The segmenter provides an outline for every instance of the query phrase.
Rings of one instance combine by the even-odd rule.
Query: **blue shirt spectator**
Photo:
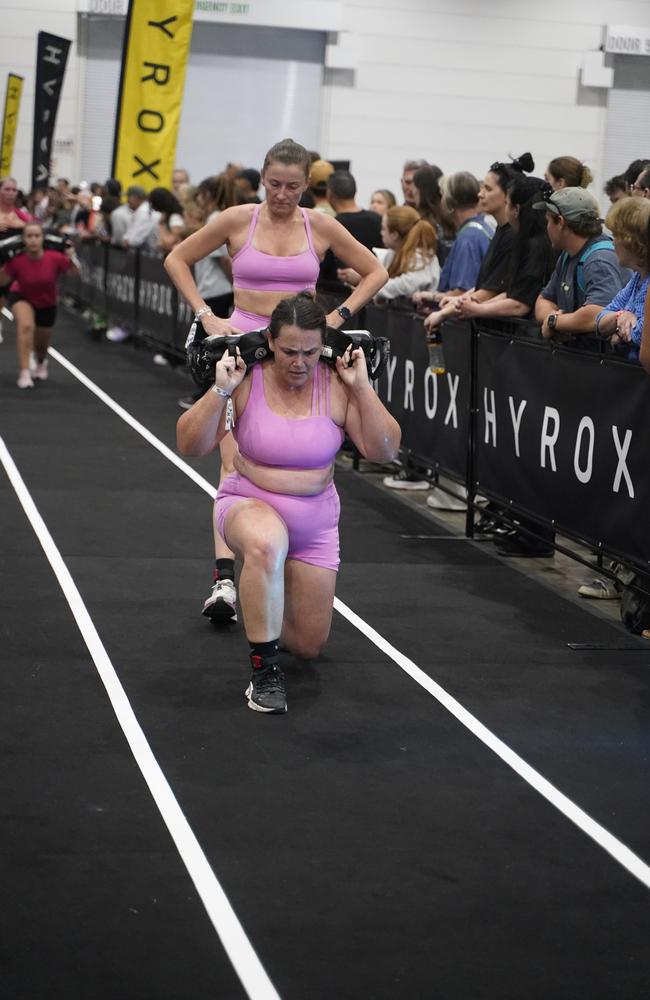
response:
[[[488,249],[494,230],[486,223],[483,213],[477,213],[465,221],[460,228],[443,267],[438,288],[440,292],[456,289],[467,290],[475,287],[482,261]]]

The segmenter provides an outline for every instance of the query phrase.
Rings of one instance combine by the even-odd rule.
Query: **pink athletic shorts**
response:
[[[221,484],[215,502],[215,515],[217,527],[223,538],[228,542],[225,520],[228,512],[243,499],[257,499],[266,503],[276,511],[286,525],[289,538],[288,558],[337,571],[340,563],[338,526],[340,511],[340,501],[333,482],[322,493],[311,496],[297,496],[274,493],[260,489],[239,473],[233,472],[227,476]]]
[[[244,333],[267,328],[269,321],[269,317],[262,316],[235,308],[228,320],[232,326]]]

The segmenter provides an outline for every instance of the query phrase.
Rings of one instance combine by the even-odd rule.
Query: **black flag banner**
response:
[[[44,188],[48,186],[52,145],[56,119],[70,44],[70,40],[59,37],[46,32],[38,32],[33,141],[32,170],[32,188]]]

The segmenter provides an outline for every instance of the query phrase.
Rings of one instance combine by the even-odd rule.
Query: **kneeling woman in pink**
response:
[[[215,522],[230,548],[243,563],[238,589],[253,669],[246,695],[249,707],[262,713],[286,712],[285,680],[278,664],[278,642],[299,657],[310,659],[319,655],[329,635],[339,557],[338,529],[339,501],[333,481],[334,459],[346,432],[367,459],[381,463],[394,459],[400,443],[400,427],[382,404],[369,383],[363,350],[354,350],[346,360],[338,358],[336,372],[319,360],[326,330],[326,315],[307,293],[283,300],[272,312],[268,335],[273,358],[254,366],[248,375],[243,359],[225,354],[216,366],[215,385],[178,421],[177,436],[181,454],[200,456],[213,451],[226,433],[227,402],[231,398],[234,414],[235,470],[222,481],[215,503]]]

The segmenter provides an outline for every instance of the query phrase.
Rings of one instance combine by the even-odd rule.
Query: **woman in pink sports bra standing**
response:
[[[266,155],[261,176],[267,199],[260,205],[247,204],[226,209],[213,221],[175,247],[165,260],[165,266],[173,282],[193,309],[208,335],[241,333],[266,327],[272,312],[282,300],[304,290],[314,293],[321,260],[328,249],[362,276],[360,281],[343,304],[327,316],[327,325],[339,328],[371,299],[387,280],[387,273],[374,255],[361,244],[336,220],[320,212],[299,208],[299,201],[308,184],[311,160],[307,150],[289,138],[273,146]],[[227,320],[213,315],[198,291],[190,267],[225,243],[232,261],[235,310]],[[216,570],[212,593],[203,606],[203,614],[215,621],[236,621],[233,553],[215,529]],[[233,469],[234,443],[228,433],[221,441],[221,480]]]
[[[400,427],[384,407],[369,383],[363,351],[358,349],[337,360],[336,373],[319,360],[326,330],[325,312],[305,293],[281,301],[270,318],[268,336],[273,358],[254,366],[249,374],[241,357],[229,357],[227,350],[216,366],[214,386],[180,418],[176,432],[181,454],[199,456],[210,453],[224,437],[227,400],[231,399],[236,419],[233,432],[238,446],[234,459],[235,470],[222,481],[215,503],[215,521],[226,542],[243,563],[240,580],[240,596],[253,673],[246,694],[251,710],[268,713],[286,712],[285,680],[278,663],[278,642],[298,656],[309,660],[318,656],[329,635],[339,558],[338,532],[339,500],[333,481],[333,462],[346,431],[367,459],[381,463],[393,460],[400,443]]]

